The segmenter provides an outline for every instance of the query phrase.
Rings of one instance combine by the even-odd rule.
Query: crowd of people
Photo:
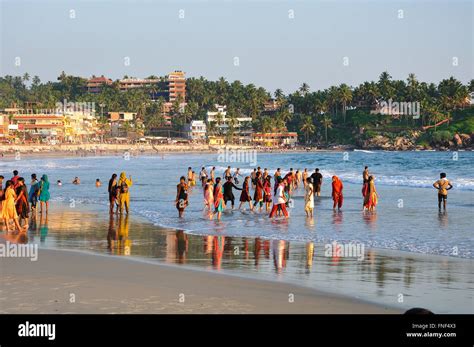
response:
[[[39,214],[48,213],[50,196],[49,189],[50,188],[48,176],[44,174],[39,181],[36,174],[31,174],[30,188],[28,188],[24,178],[20,176],[18,171],[14,170],[11,178],[5,182],[5,187],[3,184],[5,177],[0,175],[0,214],[7,232],[15,229],[19,232],[26,232],[28,228],[30,215],[34,218],[36,217],[38,202],[40,207]]]
[[[209,174],[204,166],[197,176],[190,166],[186,176],[181,176],[177,188],[175,203],[180,217],[184,217],[184,213],[189,204],[189,192],[199,179],[203,190],[203,199],[204,209],[211,220],[215,218],[219,221],[226,208],[234,209],[236,200],[234,190],[240,191],[238,210],[248,205],[250,211],[267,212],[270,219],[278,216],[289,218],[288,208],[293,206],[292,196],[301,186],[304,190],[304,209],[307,217],[312,219],[314,208],[314,199],[320,197],[323,180],[323,176],[317,167],[311,174],[306,168],[302,171],[291,168],[284,175],[280,167],[276,170],[272,176],[267,168],[254,168],[250,175],[244,177],[239,168],[233,170],[229,165],[220,178],[216,173],[216,167],[212,167]],[[18,170],[14,170],[11,178],[4,183],[4,176],[0,176],[0,215],[7,232],[16,228],[19,232],[28,230],[29,215],[36,216],[38,203],[40,214],[48,214],[50,195],[50,184],[46,173],[38,180],[36,174],[32,173],[29,188],[24,178],[19,176]],[[130,208],[130,194],[129,189],[133,184],[132,178],[122,171],[119,177],[114,173],[108,182],[109,214],[126,212],[128,215]],[[379,197],[376,189],[374,176],[370,174],[367,165],[362,174],[362,186],[363,210],[374,211],[378,203]],[[447,192],[454,187],[447,179],[445,173],[441,173],[440,178],[433,185],[438,191],[438,207],[446,209]],[[340,178],[334,174],[331,184],[332,190],[333,209],[341,210],[344,202],[343,184]],[[72,183],[76,185],[81,184],[79,177],[75,177]],[[101,187],[100,179],[96,179],[95,184],[97,188]],[[62,182],[58,180],[56,185],[61,186]]]
[[[318,167],[311,174],[306,167],[303,172],[290,168],[285,175],[279,167],[272,176],[267,168],[254,168],[250,175],[244,177],[238,168],[234,170],[228,165],[221,177],[217,176],[215,166],[208,173],[205,167],[200,168],[199,180],[203,189],[204,201],[204,207],[210,219],[216,218],[220,220],[223,212],[228,207],[234,210],[236,197],[233,190],[241,191],[239,201],[239,209],[248,204],[250,211],[267,212],[270,218],[280,216],[289,218],[288,208],[292,206],[292,196],[299,187],[304,187],[304,209],[307,217],[313,217],[314,199],[321,196],[321,189],[323,182],[323,177]],[[179,213],[179,217],[183,217],[185,209],[189,205],[188,190],[195,186],[198,178],[192,168],[189,166],[187,176],[181,176],[177,188],[175,203]],[[375,187],[374,176],[369,173],[368,167],[364,167],[363,176],[363,184],[362,193],[364,210],[374,211],[378,201],[378,195]],[[333,209],[341,210],[343,205],[343,184],[340,178],[334,175],[332,179],[332,189]],[[242,187],[237,186],[242,179]]]

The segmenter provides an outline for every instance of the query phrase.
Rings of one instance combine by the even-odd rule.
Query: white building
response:
[[[234,119],[228,117],[226,107],[225,105],[217,105],[216,103],[215,107],[218,111],[207,111],[207,124],[217,130],[217,132],[223,135],[226,135],[232,122],[236,122],[233,124],[234,132],[234,139],[239,143],[250,143],[252,140],[252,135],[253,131],[252,126],[252,118],[243,116],[237,117]]]
[[[207,127],[205,122],[200,120],[194,120],[189,123],[190,124],[185,124],[183,129],[185,133],[186,138],[187,138],[194,141],[205,141],[206,139],[207,131]]]

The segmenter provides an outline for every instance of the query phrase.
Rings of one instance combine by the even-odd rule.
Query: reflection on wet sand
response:
[[[374,230],[376,230],[377,212],[375,211],[363,211],[363,219],[369,229]]]
[[[405,305],[426,307],[439,312],[466,312],[465,300],[470,300],[469,280],[472,276],[472,261],[450,257],[419,256],[398,252],[388,252],[367,248],[364,259],[341,257],[325,256],[325,245],[312,242],[303,243],[292,241],[290,250],[290,242],[282,240],[273,240],[258,238],[243,238],[220,235],[220,231],[211,230],[208,236],[187,234],[183,231],[161,229],[125,216],[113,216],[109,219],[93,214],[80,214],[75,211],[65,211],[39,220],[36,228],[31,227],[28,233],[31,243],[37,235],[47,247],[94,250],[98,252],[107,251],[115,255],[130,255],[133,242],[133,256],[152,258],[159,261],[205,267],[210,270],[231,271],[244,275],[270,279],[276,279],[338,293],[357,296],[369,300],[397,305],[395,293],[404,293]],[[372,225],[377,218],[375,213],[367,213],[362,216],[368,225]],[[286,230],[288,223],[278,220],[273,223],[280,230]],[[454,285],[457,289],[457,295],[453,296],[450,290]],[[80,224],[80,216],[87,219],[86,223]]]
[[[446,229],[447,228],[449,223],[448,222],[448,215],[447,211],[439,211],[438,216],[439,226],[444,229]]]
[[[109,223],[108,230],[106,238],[107,242],[107,249],[110,254],[117,255],[131,255],[131,248],[132,242],[129,237],[129,229],[130,227],[128,214],[124,215],[123,214],[117,215],[111,214],[109,218]]]

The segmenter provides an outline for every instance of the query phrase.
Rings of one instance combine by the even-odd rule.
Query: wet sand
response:
[[[49,250],[40,250],[38,262],[32,262],[28,259],[3,259],[0,268],[0,314],[29,313],[374,313],[399,313],[396,310],[351,299],[322,293],[309,289],[276,282],[255,280],[238,277],[180,268],[174,266],[153,264],[122,258],[89,254],[71,251]]]
[[[38,235],[34,229],[29,231],[29,244],[40,244],[38,260],[34,262],[27,258],[2,258],[0,264],[0,313],[8,314],[21,313],[374,313],[401,313],[397,309],[335,294],[331,294],[300,286],[276,281],[262,280],[184,267],[180,265],[158,262],[154,259],[136,258],[123,256],[127,238],[137,232],[158,232],[158,228],[131,217],[132,225],[125,238],[108,243],[107,249],[109,254],[95,254],[84,251],[49,249],[44,244],[46,239],[55,234],[65,234],[63,241],[72,243],[81,242],[85,239],[95,242],[90,233],[96,233],[105,236],[111,232],[105,227],[108,216],[79,208],[73,210],[53,203],[48,221],[37,221],[40,226]],[[0,232],[0,242],[12,241],[16,238]],[[160,230],[174,237],[176,232]],[[65,247],[57,238],[54,245]],[[135,245],[129,249],[133,255]],[[70,237],[76,232],[76,237]]]

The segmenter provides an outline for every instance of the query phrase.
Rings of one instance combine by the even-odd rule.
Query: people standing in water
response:
[[[302,180],[302,174],[299,170],[298,168],[296,171],[295,177],[296,177],[295,184],[295,188],[296,190],[299,186]]]
[[[26,230],[28,227],[28,221],[30,209],[29,208],[28,197],[29,197],[27,188],[23,177],[21,177],[17,180],[16,197],[15,203],[19,221],[20,226],[22,221],[24,221],[24,229]]]
[[[286,218],[290,217],[289,216],[286,207],[287,200],[286,200],[284,192],[285,190],[285,186],[287,185],[287,181],[283,179],[281,179],[281,176],[278,180],[279,184],[276,193],[273,198],[273,205],[269,218],[274,218],[278,211],[281,211],[285,217]]]
[[[254,205],[256,208],[259,204],[259,211],[261,211],[263,207],[263,197],[264,199],[263,192],[263,183],[261,179],[261,172],[257,171],[256,174],[255,182],[254,201]]]
[[[306,179],[305,186],[305,212],[307,217],[313,217],[314,203],[314,190],[311,178],[307,177]]]
[[[108,184],[109,205],[109,214],[113,214],[114,207],[116,203],[118,197],[119,189],[116,188],[118,187],[117,180],[117,174],[113,173],[111,177]],[[118,211],[118,206],[117,208],[117,213]]]
[[[13,183],[14,188],[16,188],[17,182],[20,176],[19,177],[19,172],[16,170],[14,170],[13,173],[13,177],[11,179],[12,185]]]
[[[343,201],[343,184],[341,180],[336,176],[332,176],[332,190],[333,206],[333,210],[335,210],[337,205],[338,210],[342,209]]]
[[[282,169],[278,168],[277,169],[274,174],[275,183],[277,186],[278,182],[278,178],[282,177],[281,170]]]
[[[251,177],[249,176],[247,176],[244,181],[242,188],[242,191],[240,197],[240,201],[239,210],[242,206],[242,205],[248,202],[250,207],[250,210],[253,211],[253,206],[249,190],[251,182]]]
[[[256,181],[257,173],[257,169],[256,171],[255,167],[251,173],[251,176],[252,188],[255,189]]]
[[[242,176],[240,172],[240,168],[237,168],[233,175],[233,179],[235,183],[235,184],[239,184],[239,177],[243,177]]]
[[[374,178],[371,174],[368,179],[368,185],[367,194],[365,195],[364,202],[364,209],[371,211],[374,211],[376,206],[378,202],[378,195],[375,187]]]
[[[303,173],[302,174],[302,179],[304,187],[306,188],[307,183],[308,173],[307,168],[305,168]]]
[[[448,189],[449,190],[450,190],[454,187],[452,185],[446,177],[446,173],[441,173],[440,175],[440,179],[436,181],[432,186],[438,190],[438,206],[441,211],[441,207],[443,203],[443,209],[446,210]]]
[[[242,190],[242,188],[237,187],[232,181],[232,177],[227,175],[227,179],[223,186],[224,204],[225,202],[226,206],[228,201],[231,201],[231,208],[234,209],[235,197],[232,190],[234,188],[238,190]]]
[[[208,176],[207,172],[205,168],[206,167],[202,167],[202,168],[199,175],[200,176],[200,180],[203,188],[207,185],[206,184]]]
[[[263,188],[264,198],[263,200],[265,204],[266,210],[266,212],[269,212],[271,208],[272,199],[272,195],[271,176],[269,175],[267,175],[265,179],[263,181]]]
[[[205,207],[210,214],[210,215],[212,219],[212,214],[214,206],[214,186],[211,179],[208,179],[205,185],[204,190],[204,201]]]
[[[97,178],[95,184],[95,185],[97,188],[101,187],[102,184],[99,178]]]
[[[32,211],[36,210],[36,207],[38,199],[38,194],[40,183],[37,179],[37,175],[33,173],[31,176],[30,188],[29,193],[28,201],[30,202],[31,206]]]
[[[80,184],[80,180],[79,177],[75,177],[73,181],[72,182],[73,184],[78,185]]]
[[[221,215],[225,208],[225,204],[224,199],[223,190],[220,177],[216,178],[216,183],[214,187],[214,199],[215,213],[217,216],[217,220],[219,221],[221,217]]]
[[[5,198],[4,194],[3,185],[4,176],[0,175],[0,215],[1,217],[2,206],[2,202],[3,202]]]
[[[176,199],[175,203],[179,213],[179,217],[182,218],[184,214],[184,211],[188,204],[188,186],[186,183],[186,178],[183,176],[181,176],[180,181],[177,186],[177,192]]]
[[[18,220],[18,215],[15,207],[15,203],[16,195],[13,183],[10,179],[6,183],[4,193],[4,199],[2,202],[2,218],[6,227],[7,234],[10,230],[10,221],[13,220],[18,232],[21,232],[22,230]]]
[[[126,173],[125,172],[121,172],[118,184],[120,191],[118,198],[119,204],[119,210],[121,215],[123,212],[124,206],[126,211],[127,215],[129,213],[130,201],[130,197],[129,188],[133,185],[132,176],[126,177]]]
[[[192,167],[188,167],[187,176],[187,182],[188,186],[192,186],[193,176],[193,174]]]
[[[314,189],[315,192],[318,197],[320,196],[321,188],[323,179],[322,175],[319,171],[319,168],[316,168],[314,173],[311,176]]]
[[[365,168],[362,175],[363,179],[362,195],[364,199],[363,209],[365,209],[365,200],[368,193],[369,187],[369,173],[368,166],[365,166]]]
[[[231,166],[228,166],[226,170],[224,172],[223,177],[225,181],[227,181],[229,177],[230,178],[232,177],[231,170]]]
[[[46,216],[48,214],[50,195],[49,188],[50,186],[47,174],[43,174],[41,178],[40,185],[39,193],[40,209],[40,214],[42,214],[44,207],[45,209]]]
[[[213,167],[212,168],[210,172],[210,177],[213,184],[215,184],[216,180],[215,179],[215,169],[217,168]]]

